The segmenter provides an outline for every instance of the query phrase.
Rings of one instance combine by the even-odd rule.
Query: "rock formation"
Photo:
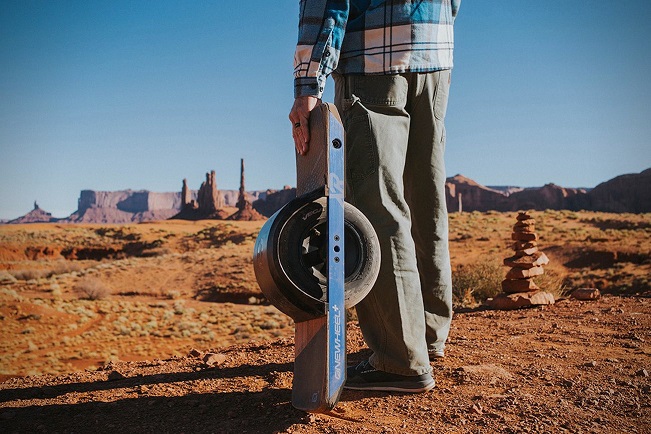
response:
[[[203,213],[209,215],[213,215],[223,208],[224,208],[225,204],[223,197],[217,188],[216,179],[216,174],[213,169],[210,173],[206,173],[206,180],[201,185],[198,194],[198,209]]]
[[[45,223],[56,222],[60,220],[56,218],[52,217],[52,214],[41,209],[35,200],[33,210],[21,217],[11,220],[6,223],[11,224],[39,223]]]
[[[168,219],[181,209],[181,197],[179,193],[157,193],[144,190],[136,191],[130,190],[106,191],[82,190],[79,198],[77,211],[62,221],[73,223],[126,223]]]
[[[517,216],[517,221],[513,227],[512,235],[514,255],[504,259],[504,265],[511,267],[501,284],[503,293],[488,301],[488,305],[496,309],[512,309],[540,304],[554,304],[554,299],[553,295],[541,290],[532,279],[545,273],[543,267],[550,261],[545,254],[538,249],[538,236],[535,231],[535,221],[528,212],[520,212]]]
[[[522,209],[543,210],[548,209],[559,210],[564,209],[576,211],[585,210],[622,213],[626,212],[637,213],[651,212],[651,168],[638,173],[621,175],[600,184],[591,190],[563,187],[550,183],[540,187],[525,188],[509,187],[485,187],[461,175],[457,175],[446,180],[446,191],[448,211],[454,212],[459,210],[459,196],[462,195],[464,211],[514,211]]]
[[[566,188],[551,184],[536,188],[502,187],[486,187],[461,175],[457,175],[446,180],[446,203],[449,211],[513,211],[521,209],[550,209],[587,210],[609,212],[627,212],[638,213],[651,212],[651,168],[640,173],[622,175],[600,184],[592,190]],[[137,191],[130,190],[108,191],[82,190],[78,202],[78,208],[70,217],[55,220],[68,223],[125,223],[166,219],[178,214],[183,209],[194,201],[193,208],[199,208],[199,191],[189,189],[185,180],[182,192],[160,193],[143,190]],[[288,202],[296,197],[296,190],[290,187],[279,190],[272,190],[247,192],[246,197],[260,214],[269,217]],[[204,184],[204,191],[208,190],[208,195],[202,194],[202,200],[215,204],[208,207],[213,208],[236,206],[242,196],[238,190],[217,190],[214,180],[209,173]],[[6,223],[14,223],[26,220],[50,221],[47,215],[35,216],[34,210],[24,216]],[[219,194],[213,197],[213,185]]]
[[[183,181],[181,194],[182,206],[184,208],[187,206],[191,205],[193,201],[192,197],[192,193],[187,184],[187,179],[184,178]]]
[[[241,159],[240,181],[239,194],[238,201],[236,205],[238,210],[242,210],[246,207],[247,203],[251,203],[247,199],[246,195],[245,182],[244,159]]]
[[[623,213],[621,212],[642,213],[646,213],[651,212],[651,167],[638,174],[629,174],[618,176],[608,181],[601,183],[589,192],[590,203],[585,209],[596,211]]]
[[[549,209],[555,210],[568,209],[574,210],[585,209],[588,201],[588,195],[585,189],[567,188],[550,183],[542,187],[526,188],[511,194],[508,198],[510,205],[509,210],[514,211],[520,209],[544,210]]]
[[[189,200],[190,195],[188,193],[187,181],[184,178],[181,195],[183,199],[183,205],[180,212],[172,217],[174,219],[192,220],[211,219],[226,219],[230,214],[224,209],[225,205],[224,197],[217,188],[216,177],[214,170],[206,174],[206,179],[200,186],[197,196],[197,200]]]
[[[252,207],[252,203],[249,199],[245,189],[244,160],[241,158],[241,170],[239,194],[237,205],[238,211],[227,218],[230,220],[244,220],[249,221],[266,219]]]
[[[79,215],[83,215],[88,209],[95,208],[106,208],[117,209],[129,213],[136,213],[159,210],[181,209],[181,198],[179,193],[157,193],[144,190],[99,191],[91,190],[82,190],[78,202],[78,208],[76,212]]]
[[[449,212],[458,212],[461,208],[465,211],[515,211],[521,209],[543,210],[548,209],[558,210],[563,209],[577,210],[584,209],[589,209],[589,194],[585,189],[567,188],[561,187],[551,183],[541,187],[526,188],[508,187],[486,187],[460,174],[446,179],[446,202]]]
[[[509,201],[508,196],[501,192],[481,185],[474,181],[461,175],[456,175],[453,177],[447,178],[445,186],[446,190],[446,203],[449,212],[472,211],[502,210],[505,211],[509,208]]]
[[[253,202],[253,208],[263,215],[263,216],[270,217],[278,210],[290,201],[296,198],[296,189],[286,185],[282,190],[267,190],[264,197]]]

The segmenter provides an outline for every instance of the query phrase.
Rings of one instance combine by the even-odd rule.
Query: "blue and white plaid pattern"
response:
[[[299,36],[294,59],[295,96],[321,96],[325,87],[326,77],[334,71],[343,74],[395,74],[405,72],[426,72],[453,68],[453,25],[461,0],[300,0]]]

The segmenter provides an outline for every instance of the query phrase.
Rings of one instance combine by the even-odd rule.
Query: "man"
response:
[[[295,101],[290,113],[296,150],[300,155],[308,152],[310,111],[320,102],[327,76],[332,73],[335,83],[335,101],[346,129],[347,199],[369,218],[380,239],[382,262],[378,280],[369,294],[357,307],[360,327],[372,354],[369,360],[348,368],[346,387],[351,389],[411,392],[424,392],[434,387],[429,358],[443,357],[452,315],[452,299],[443,153],[445,145],[444,121],[453,59],[453,25],[461,0],[300,0],[299,38],[295,55]]]

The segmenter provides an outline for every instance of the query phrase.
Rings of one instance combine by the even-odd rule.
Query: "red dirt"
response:
[[[0,382],[0,432],[287,432],[302,433],[413,432],[524,433],[553,432],[590,433],[651,432],[651,279],[651,215],[556,212],[535,213],[539,245],[552,262],[544,269],[563,277],[566,291],[591,285],[609,294],[596,301],[558,300],[555,305],[508,312],[464,309],[460,306],[474,306],[475,287],[461,295],[444,360],[432,364],[437,386],[431,393],[415,395],[346,391],[332,415],[307,415],[290,405],[293,362],[293,323],[263,300],[252,270],[251,251],[261,222],[170,221],[133,225],[0,225]],[[510,253],[510,236],[515,213],[454,213],[450,217],[452,267],[476,268],[487,260],[500,262]],[[349,324],[349,364],[369,356],[354,319]],[[79,286],[103,283],[110,293],[101,300],[80,299]],[[66,260],[58,253],[84,250],[109,253],[93,259]],[[217,367],[206,366],[201,357],[206,351],[220,354]],[[188,356],[192,348],[200,349],[198,356]]]
[[[0,384],[0,418],[4,432],[190,432],[257,433],[290,432],[294,433],[421,432],[515,433],[534,432],[592,432],[596,433],[651,432],[650,370],[651,300],[646,298],[622,298],[609,296],[593,302],[565,300],[548,307],[506,312],[482,310],[456,313],[445,360],[433,363],[437,387],[431,392],[416,395],[345,391],[339,404],[330,415],[309,415],[295,409],[290,405],[293,361],[293,340],[287,338],[211,350],[223,355],[221,364],[212,368],[201,362],[201,355],[140,362],[110,362],[99,370],[11,379]],[[348,335],[349,363],[356,363],[369,355],[355,322],[350,322]]]

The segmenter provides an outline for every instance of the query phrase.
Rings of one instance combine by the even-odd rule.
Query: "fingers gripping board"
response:
[[[344,282],[344,130],[336,106],[325,103],[313,109],[310,118],[310,136],[309,151],[305,156],[297,155],[297,195],[301,196],[323,188],[327,197],[327,225],[328,229],[327,250],[328,269],[327,278],[327,307],[325,316],[295,323],[295,350],[294,377],[292,389],[292,403],[295,408],[310,412],[325,412],[331,410],[337,403],[346,379],[346,351]]]

